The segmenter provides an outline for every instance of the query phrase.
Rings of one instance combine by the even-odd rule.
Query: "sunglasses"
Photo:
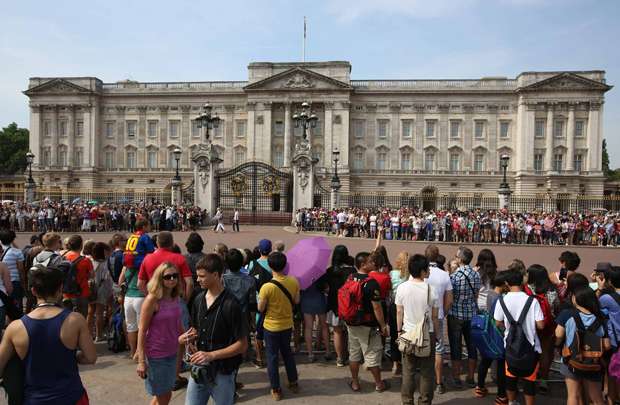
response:
[[[178,273],[171,273],[173,274],[167,274],[162,276],[163,280],[171,281],[172,280],[177,280],[179,277]]]

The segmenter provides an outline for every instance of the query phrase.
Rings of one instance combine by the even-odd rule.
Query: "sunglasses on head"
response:
[[[179,276],[178,273],[173,273],[171,274],[166,274],[161,277],[165,280],[171,281],[172,280],[177,280]]]

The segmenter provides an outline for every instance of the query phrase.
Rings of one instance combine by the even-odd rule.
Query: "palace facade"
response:
[[[192,152],[206,137],[194,120],[201,112],[203,103],[209,102],[222,121],[209,135],[222,160],[222,170],[254,159],[289,171],[294,149],[302,134],[291,117],[306,100],[319,118],[317,126],[309,131],[312,154],[317,160],[316,177],[326,189],[333,172],[332,150],[340,150],[338,172],[345,192],[374,193],[378,192],[495,193],[502,179],[498,157],[509,155],[508,181],[515,194],[603,195],[602,155],[604,94],[612,87],[605,83],[605,71],[523,72],[515,78],[489,77],[472,80],[350,80],[351,64],[338,62],[250,63],[247,81],[175,82],[148,83],[133,81],[106,83],[93,77],[31,78],[26,92],[30,107],[30,148],[36,156],[32,173],[39,187],[59,189],[160,189],[168,187],[175,172],[174,148],[181,148],[180,173],[186,187],[192,182]]]

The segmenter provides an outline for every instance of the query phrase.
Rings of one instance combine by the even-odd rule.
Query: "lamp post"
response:
[[[318,120],[318,116],[312,111],[309,103],[303,102],[301,105],[301,111],[294,114],[292,118],[295,122],[295,128],[302,128],[302,133],[303,141],[307,141],[307,129],[316,127]]]
[[[173,154],[176,161],[176,167],[175,180],[180,181],[181,179],[179,173],[179,163],[181,156],[182,152],[180,148],[178,147],[177,147],[173,150]]]
[[[28,177],[27,181],[25,185],[25,194],[24,198],[27,203],[30,203],[34,201],[35,195],[36,184],[32,176],[32,165],[34,161],[35,155],[30,151],[26,153],[26,159],[28,166]]]
[[[209,130],[212,129],[218,128],[220,119],[217,114],[213,115],[212,114],[213,107],[209,103],[205,103],[203,107],[202,113],[195,119],[197,123],[197,128],[205,128],[205,142],[209,143]]]
[[[339,203],[338,198],[338,193],[341,187],[340,179],[339,179],[337,170],[338,166],[340,152],[336,147],[332,153],[332,157],[334,164],[334,174],[331,180],[331,195],[330,197],[332,209],[338,208]]]
[[[509,185],[507,181],[507,169],[510,158],[510,156],[506,154],[502,154],[500,157],[500,167],[502,168],[503,176],[502,182],[500,184],[499,188],[498,193],[500,208],[504,208],[508,209],[510,204],[510,197],[512,192]]]
[[[171,183],[171,205],[176,206],[181,203],[182,199],[181,192],[181,178],[179,172],[179,164],[182,152],[182,151],[178,146],[172,151],[175,161],[176,159],[176,170],[175,175]]]

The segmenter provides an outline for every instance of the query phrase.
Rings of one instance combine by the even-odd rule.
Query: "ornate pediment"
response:
[[[70,82],[67,80],[58,78],[60,79],[53,79],[45,83],[36,86],[24,91],[24,94],[29,96],[36,95],[57,95],[80,94],[90,94],[93,92],[88,89]]]
[[[613,87],[603,83],[583,77],[574,73],[565,72],[518,89],[518,91],[589,91],[596,90],[605,92],[611,89]]]
[[[305,91],[320,90],[350,90],[353,88],[348,84],[340,81],[304,68],[296,67],[251,84],[243,88],[247,91],[266,90],[292,91],[307,90]]]

